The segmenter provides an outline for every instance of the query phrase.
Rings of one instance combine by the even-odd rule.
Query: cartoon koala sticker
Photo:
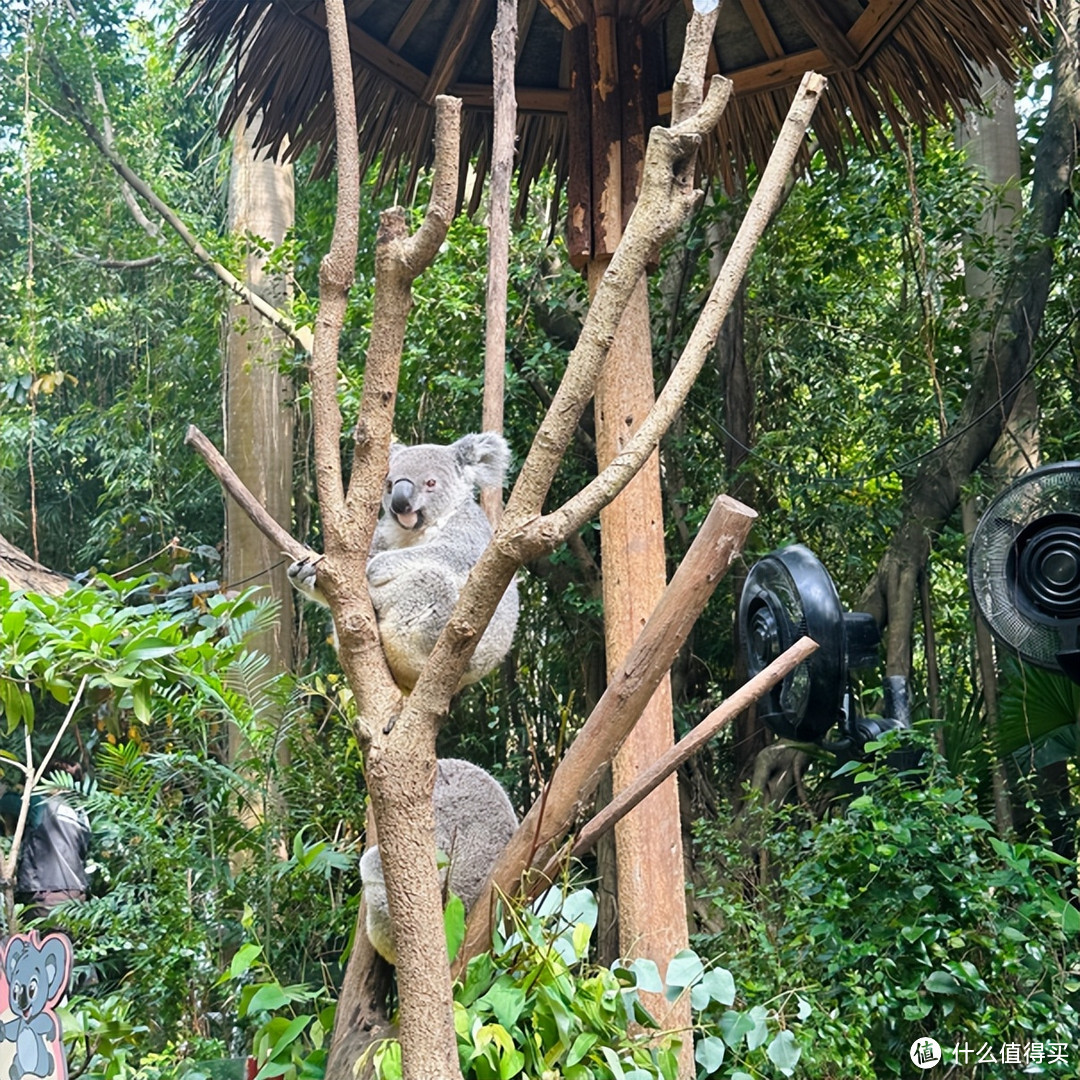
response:
[[[0,1061],[8,1061],[8,1080],[36,1077],[66,1080],[67,1070],[62,1044],[60,1024],[54,1010],[67,988],[71,965],[71,945],[63,934],[50,934],[39,942],[36,931],[11,936],[3,950],[3,982],[0,993]]]
[[[494,864],[517,828],[517,817],[508,796],[496,779],[479,766],[460,759],[440,759],[437,763],[433,802],[436,825],[436,845],[444,856],[442,874],[444,888],[458,896],[468,912],[479,897]],[[364,853],[360,866],[366,909],[366,932],[374,947],[390,963],[396,963],[395,935],[390,915],[379,847],[375,846]]]
[[[478,487],[502,487],[510,455],[506,440],[494,433],[468,434],[451,444],[391,445],[381,516],[374,535],[366,573],[383,647],[396,682],[405,690],[412,689],[425,662],[447,622],[467,576],[491,538],[491,527],[473,494]],[[511,581],[478,645],[458,688],[477,681],[494,669],[510,649],[517,622],[519,605],[516,583]],[[293,562],[287,573],[293,585],[305,595],[325,606],[326,601],[316,585],[316,560]]]

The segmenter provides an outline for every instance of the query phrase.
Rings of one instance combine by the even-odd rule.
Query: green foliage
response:
[[[977,808],[972,789],[923,746],[923,762],[914,773],[898,775],[884,763],[851,763],[838,773],[851,778],[858,793],[842,812],[809,823],[798,813],[752,811],[746,824],[772,873],[756,884],[735,869],[747,863],[746,852],[714,826],[702,826],[698,837],[718,869],[711,893],[727,929],[699,945],[740,973],[748,989],[763,995],[791,993],[793,987],[813,1008],[804,1021],[804,1066],[814,1077],[899,1076],[906,1067],[908,1046],[919,1036],[933,1036],[943,1045],[1042,1041],[1079,1042],[1080,1032],[1077,919],[1065,900],[1068,879],[1063,860],[1045,845],[998,839]],[[896,738],[888,739],[883,752],[895,747]]]
[[[352,836],[342,836],[342,811],[315,799],[319,784],[277,783],[281,742],[290,734],[298,773],[325,773],[326,748],[310,738],[305,717],[288,710],[288,680],[267,678],[264,657],[245,651],[245,636],[263,626],[273,612],[247,595],[202,597],[195,605],[130,603],[145,593],[145,583],[103,579],[55,598],[0,592],[6,611],[0,622],[0,683],[9,723],[20,728],[36,716],[40,724],[71,699],[74,686],[85,677],[88,689],[75,716],[82,744],[95,750],[96,775],[66,793],[87,808],[93,830],[91,899],[59,906],[52,918],[74,936],[81,994],[70,1005],[76,1055],[92,1077],[174,1076],[186,1058],[218,1041],[216,1056],[252,1043],[267,1062],[267,1077],[286,1073],[302,1036],[305,1057],[320,1049],[329,1022],[327,989],[340,975],[336,963],[355,920],[356,870]],[[281,1024],[281,1008],[297,1009]]]
[[[177,83],[173,21],[181,6],[171,1],[150,11],[128,3],[77,5],[59,17],[52,4],[15,3],[0,18],[0,260],[0,532],[29,550],[36,536],[44,563],[70,571],[108,559],[114,568],[145,557],[176,536],[191,542],[220,531],[220,498],[195,456],[178,452],[186,425],[194,421],[211,433],[219,430],[217,284],[190,270],[190,257],[177,237],[159,227],[149,236],[128,211],[118,178],[99,153],[89,149],[78,124],[65,116],[60,77],[78,94],[99,129],[111,122],[116,149],[213,247],[225,204],[219,196],[215,145],[206,138],[214,101]],[[96,82],[102,87],[108,112],[98,107]]]
[[[651,961],[620,962],[611,969],[588,963],[588,948],[597,913],[596,901],[586,889],[564,896],[553,889],[534,910],[513,912],[514,931],[506,938],[497,936],[493,951],[473,958],[455,992],[455,1025],[460,1063],[465,1080],[510,1080],[530,1077],[572,1080],[674,1080],[678,1075],[677,1054],[685,1033],[662,1031],[643,1003],[642,991],[672,1001],[689,994],[695,1015],[695,1058],[704,1076],[743,1080],[747,1075],[792,1077],[803,1050],[791,1026],[809,1015],[807,1003],[797,1000],[797,1013],[790,1016],[758,1004],[750,1009],[736,1008],[736,982],[728,970],[708,966],[690,949],[675,956],[663,977]],[[401,1051],[398,1042],[390,1038],[369,1048],[371,1062],[379,1080],[401,1080]]]
[[[24,722],[32,731],[36,711],[34,694],[67,706],[84,678],[89,691],[109,691],[108,725],[118,734],[120,715],[129,713],[139,725],[151,722],[151,695],[178,683],[198,687],[201,692],[224,703],[229,694],[220,674],[241,657],[243,632],[259,606],[249,593],[234,601],[218,595],[209,598],[204,614],[188,611],[179,614],[154,604],[132,605],[125,601],[143,582],[138,578],[125,583],[101,574],[93,584],[56,597],[14,592],[0,579],[0,607],[5,611],[0,624],[0,706],[6,719],[8,736]]]
[[[1061,761],[1075,760],[1080,747],[1080,687],[1060,674],[1010,659],[1005,666],[1000,694],[998,726],[995,733],[998,751],[1004,758],[1013,757],[1022,773]]]

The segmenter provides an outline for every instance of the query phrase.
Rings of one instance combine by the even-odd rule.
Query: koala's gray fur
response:
[[[446,856],[447,862],[441,872],[442,888],[459,896],[468,912],[478,898],[494,863],[517,828],[517,818],[509,799],[500,784],[482,768],[461,759],[440,759],[438,763],[433,795],[437,848]],[[390,963],[396,963],[394,932],[389,913],[381,858],[377,845],[363,854],[360,866],[366,906],[366,929],[373,946]]]
[[[382,514],[375,530],[367,572],[370,593],[378,620],[382,645],[397,684],[406,690],[413,689],[421,668],[445,626],[467,576],[491,538],[491,526],[473,496],[477,487],[502,487],[510,456],[505,439],[493,433],[469,434],[450,444],[391,445]],[[458,688],[477,681],[497,666],[511,646],[518,615],[517,583],[511,581],[476,649]],[[301,560],[290,565],[288,576],[297,590],[325,605],[316,583],[316,563]]]

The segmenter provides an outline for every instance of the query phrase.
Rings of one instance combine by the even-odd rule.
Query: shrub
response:
[[[814,1007],[806,1019],[805,1074],[816,1078],[901,1075],[912,1042],[926,1035],[937,1039],[951,1063],[955,1047],[976,1049],[987,1044],[1000,1056],[1004,1044],[1069,1043],[1074,1053],[1080,1040],[1077,991],[1080,986],[1076,909],[1065,903],[1065,861],[1043,844],[1000,840],[977,810],[972,789],[925,746],[920,769],[900,775],[884,764],[849,763],[834,775],[850,775],[858,792],[841,811],[808,823],[798,812],[757,810],[762,852],[772,869],[768,879],[747,890],[745,877],[726,876],[715,867],[745,865],[745,852],[714,823],[699,828],[701,847],[714,867],[712,896],[727,926],[724,933],[697,941],[699,948],[740,973],[749,989],[763,997],[798,990]],[[995,1075],[991,1064],[978,1066],[979,1077]]]

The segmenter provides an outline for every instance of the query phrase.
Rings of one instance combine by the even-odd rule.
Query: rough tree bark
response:
[[[886,670],[889,675],[909,677],[911,666],[911,643],[918,593],[918,581],[929,554],[931,538],[956,510],[965,480],[985,460],[998,439],[1019,390],[1030,373],[1034,344],[1040,329],[1050,285],[1054,240],[1069,201],[1080,121],[1080,70],[1077,65],[1080,0],[1057,0],[1058,28],[1055,40],[1052,95],[1046,122],[1037,144],[1032,188],[1028,210],[1031,238],[1003,294],[1001,322],[982,363],[976,368],[962,411],[946,437],[921,464],[916,474],[905,484],[902,519],[859,604],[874,615],[882,626],[888,625]]]
[[[236,302],[227,313],[224,385],[224,452],[240,478],[278,522],[287,527],[291,519],[293,439],[290,380],[278,370],[281,354],[291,343],[280,329],[264,321],[250,305]],[[281,244],[294,219],[293,170],[251,150],[254,130],[238,125],[234,132],[229,185],[229,228],[244,244],[248,235],[259,237],[273,246]],[[255,584],[266,586],[281,605],[281,615],[274,626],[251,643],[271,659],[270,672],[288,671],[292,664],[292,592],[281,553],[232,500],[226,501],[224,579],[232,588]],[[245,260],[244,284],[284,309],[289,301],[288,282],[279,276],[272,278],[264,271],[265,253],[252,245]]]
[[[486,301],[484,391],[482,429],[502,434],[504,417],[505,373],[511,182],[513,172],[516,120],[515,69],[517,33],[517,0],[498,0],[495,30],[492,39],[494,112],[488,216],[488,275]],[[502,491],[485,488],[481,493],[481,503],[490,521],[496,524],[502,512]]]

